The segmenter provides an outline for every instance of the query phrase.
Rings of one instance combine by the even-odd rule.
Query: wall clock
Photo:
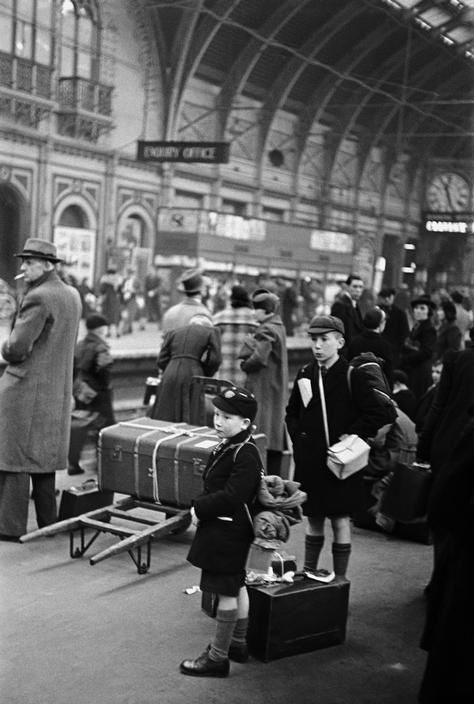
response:
[[[450,172],[445,172],[437,175],[433,178],[427,189],[426,196],[427,203],[429,210],[439,212],[457,212],[469,210],[470,200],[470,189],[469,184],[466,179],[456,173]]]

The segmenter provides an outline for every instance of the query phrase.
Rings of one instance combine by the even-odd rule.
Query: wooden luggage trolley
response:
[[[120,493],[126,495],[116,502],[42,528],[21,537],[21,542],[69,531],[71,559],[82,557],[102,532],[119,536],[119,542],[92,556],[89,561],[92,565],[127,551],[140,574],[145,574],[150,569],[152,541],[186,529],[191,522],[189,509],[193,498],[202,490],[202,475],[210,453],[219,441],[216,432],[208,426],[195,426],[184,423],[171,423],[144,417],[110,426],[100,431],[98,447],[98,480],[101,491]],[[265,455],[265,436],[261,434],[255,436],[263,458]],[[89,536],[89,530],[95,531]]]

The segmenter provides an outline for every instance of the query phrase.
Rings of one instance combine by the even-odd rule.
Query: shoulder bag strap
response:
[[[330,446],[329,437],[328,423],[327,418],[327,413],[325,397],[323,379],[321,369],[318,369],[318,382],[319,388],[322,413],[323,423],[324,427],[327,446],[328,447]]]

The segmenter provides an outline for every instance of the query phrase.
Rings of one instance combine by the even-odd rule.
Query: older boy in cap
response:
[[[212,452],[203,475],[203,492],[193,502],[191,513],[197,529],[187,558],[192,564],[202,569],[201,589],[218,595],[215,636],[206,650],[198,658],[182,661],[180,671],[187,675],[205,677],[226,677],[229,673],[229,659],[244,663],[248,657],[246,639],[249,606],[248,595],[245,585],[245,566],[249,549],[253,539],[253,527],[248,507],[253,502],[258,489],[262,472],[262,462],[255,444],[251,436],[253,422],[257,412],[257,402],[254,396],[242,387],[231,387],[226,389],[212,400],[215,408],[214,426],[221,441]]]
[[[367,441],[375,436],[379,428],[393,421],[378,403],[366,377],[356,368],[352,372],[350,389],[348,379],[348,362],[339,354],[345,344],[343,323],[339,318],[330,315],[313,317],[307,330],[311,338],[314,360],[300,369],[297,375],[286,411],[286,423],[293,443],[295,463],[295,478],[309,497],[303,507],[307,520],[304,570],[313,573],[317,570],[319,558],[324,544],[324,526],[326,517],[331,521],[333,535],[332,554],[335,575],[342,577],[346,575],[351,549],[351,528],[350,517],[352,513],[367,508],[362,473],[358,472],[343,480],[338,479],[327,467],[327,445],[320,394],[320,376],[324,390],[330,446],[350,434],[355,434]]]
[[[9,336],[1,350],[7,366],[0,380],[0,539],[17,540],[27,529],[29,486],[31,476],[38,526],[41,527],[56,521],[55,471],[66,469],[70,429],[74,349],[82,307],[78,291],[62,282],[54,267],[59,261],[54,243],[38,238],[28,238],[22,252],[16,255],[23,261],[20,268],[26,285],[26,291]]]
[[[177,290],[184,294],[184,300],[168,309],[163,316],[162,325],[162,330],[163,334],[167,332],[187,325],[192,317],[199,314],[207,316],[212,320],[212,316],[209,310],[202,301],[204,285],[204,279],[202,273],[199,269],[192,269],[184,272],[178,281],[177,286]]]

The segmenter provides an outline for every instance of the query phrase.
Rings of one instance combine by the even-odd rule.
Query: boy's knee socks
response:
[[[231,641],[233,645],[234,644],[241,647],[246,645],[246,641],[248,626],[249,619],[247,617],[238,619],[235,625]]]
[[[319,559],[324,543],[324,535],[316,535],[306,534],[305,539],[304,571],[313,572],[317,569]]]
[[[338,543],[334,542],[332,545],[333,565],[334,571],[337,576],[345,577],[347,570],[351,552],[351,543]]]
[[[210,647],[209,654],[210,659],[217,661],[222,660],[227,658],[230,645],[237,620],[237,609],[227,610],[218,609],[216,615],[216,631]]]

